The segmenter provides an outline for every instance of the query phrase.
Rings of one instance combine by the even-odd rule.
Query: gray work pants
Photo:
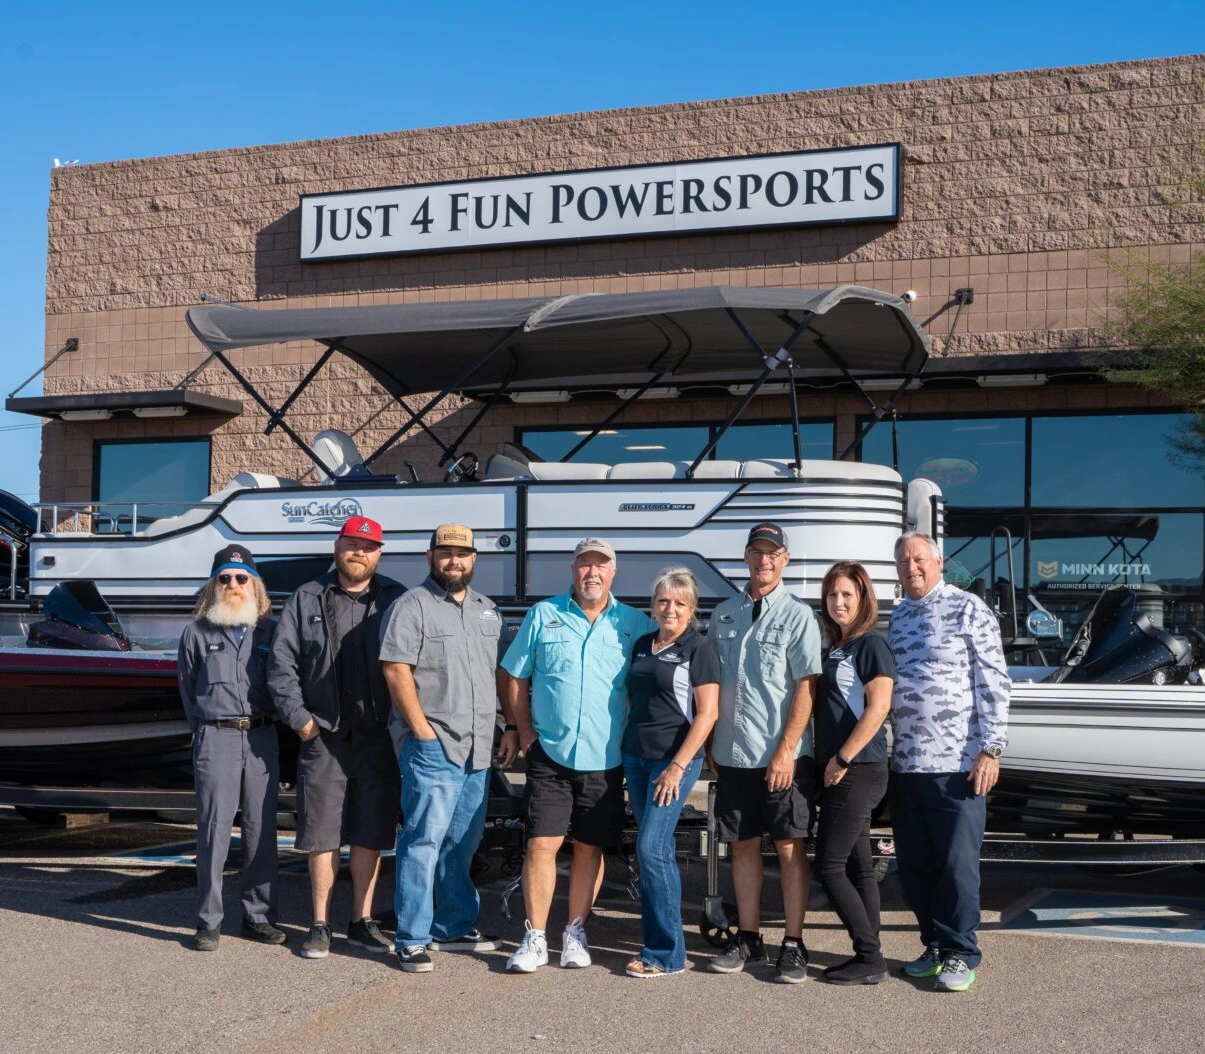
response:
[[[236,813],[241,805],[243,858],[241,896],[245,917],[252,922],[276,922],[277,866],[276,821],[279,762],[276,728],[270,724],[246,732],[201,724],[194,735],[193,754],[197,810],[197,845],[196,868],[199,896],[198,929],[219,929],[223,916],[223,875]]]

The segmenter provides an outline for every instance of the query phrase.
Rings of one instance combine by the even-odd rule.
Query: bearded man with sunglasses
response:
[[[242,936],[272,946],[284,943],[287,935],[276,927],[277,881],[276,820],[279,761],[274,709],[265,678],[273,631],[268,596],[249,551],[233,544],[215,554],[210,577],[196,604],[194,621],[184,628],[178,651],[178,681],[184,710],[192,732],[197,818],[196,872],[200,903],[193,947],[199,951],[216,951],[221,936],[223,872],[236,813],[241,807],[243,856],[241,895],[243,909]]]
[[[313,916],[310,931],[299,952],[303,958],[321,959],[329,953],[331,905],[342,845],[349,844],[352,894],[348,942],[373,954],[385,954],[393,949],[373,918],[372,905],[381,851],[394,846],[400,794],[397,761],[387,723],[393,705],[379,662],[381,629],[392,603],[406,591],[401,584],[376,572],[384,540],[380,523],[355,515],[344,523],[334,544],[334,570],[300,587],[284,604],[272,652],[268,682],[282,720],[301,737],[298,760],[298,814],[296,848],[308,853]]]

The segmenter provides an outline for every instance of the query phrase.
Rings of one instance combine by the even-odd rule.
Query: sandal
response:
[[[638,958],[634,958],[627,965],[625,972],[627,976],[642,979],[663,977],[684,972],[684,967],[674,970],[667,970]]]

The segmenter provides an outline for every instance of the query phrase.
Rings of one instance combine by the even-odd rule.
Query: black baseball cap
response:
[[[746,545],[747,547],[759,540],[771,543],[778,548],[789,549],[789,545],[786,534],[779,525],[769,522],[757,524],[750,530]]]
[[[242,545],[228,545],[214,555],[211,571],[211,577],[224,570],[241,570],[259,578],[259,573],[250,552]]]

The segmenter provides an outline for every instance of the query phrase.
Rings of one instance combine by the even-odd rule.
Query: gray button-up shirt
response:
[[[187,625],[182,634],[178,651],[178,682],[185,714],[193,732],[201,722],[245,716],[275,718],[275,709],[266,684],[267,663],[275,624],[270,618],[262,618],[254,628],[240,635],[234,628],[216,626],[202,618]]]
[[[495,672],[498,664],[503,621],[492,600],[469,587],[461,604],[451,599],[429,576],[420,586],[407,592],[393,605],[383,630],[380,654],[381,661],[403,663],[412,667],[419,701],[450,762],[477,770],[488,767],[492,755],[497,707]],[[390,722],[401,725],[404,735],[409,732],[395,709]]]
[[[761,616],[753,623],[753,602],[745,591],[724,601],[713,612],[708,635],[715,641],[722,665],[718,721],[714,732],[713,757],[718,764],[739,768],[766,768],[780,740],[798,680],[818,674],[821,668],[819,627],[810,607],[780,585],[763,598]],[[796,757],[813,754],[813,733],[810,721],[797,746]]]

